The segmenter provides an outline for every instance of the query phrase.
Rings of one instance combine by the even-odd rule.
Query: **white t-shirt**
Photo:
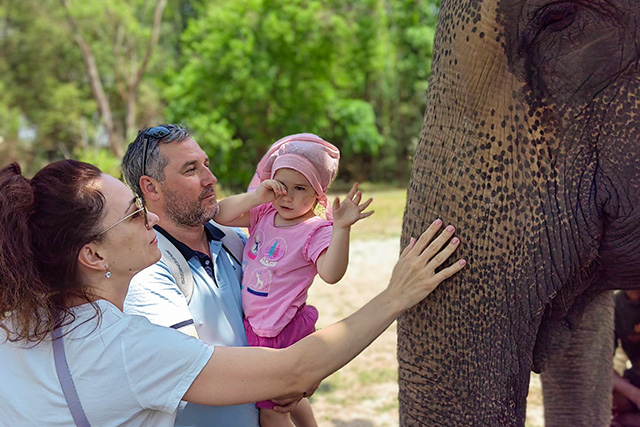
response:
[[[100,324],[97,319],[89,320],[96,312],[89,303],[75,308],[76,320],[64,329],[64,346],[70,371],[86,416],[93,426],[173,426],[179,401],[213,354],[213,348],[196,339],[171,329],[154,325],[143,317],[126,315],[106,300],[98,300],[97,304],[102,313]],[[0,423],[15,426],[73,426],[74,422],[65,400],[55,367],[51,340],[47,339],[31,349],[23,343],[0,342]]]

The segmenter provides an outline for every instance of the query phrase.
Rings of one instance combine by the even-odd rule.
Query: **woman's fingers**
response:
[[[437,239],[425,250],[421,256],[425,258],[428,266],[435,270],[435,269],[443,264],[451,255],[459,245],[460,241],[457,237],[453,237],[446,246],[442,249],[442,245],[437,244]],[[444,231],[439,237],[440,238],[444,236]]]
[[[456,228],[449,224],[438,236],[434,238],[435,235],[441,227],[443,223],[439,220],[435,220],[419,238],[412,247],[408,250],[403,251],[403,256],[405,253],[411,253],[419,258],[425,264],[421,264],[428,267],[427,271],[433,271],[444,263],[450,257],[460,244],[459,238],[453,236]],[[463,262],[462,266],[467,262]]]
[[[413,236],[412,238],[411,236],[409,244],[404,248],[400,256],[400,258],[402,258],[408,254],[412,249],[415,246],[416,240]]]
[[[409,245],[404,249],[393,271],[389,289],[395,294],[394,298],[400,298],[406,302],[405,308],[412,306],[426,297],[443,281],[460,271],[467,264],[463,258],[436,272],[451,256],[461,243],[459,238],[453,236],[456,228],[448,226],[438,234],[442,226],[442,221],[436,220],[424,231],[418,239],[411,238]]]
[[[440,252],[440,251],[445,245],[452,237],[455,232],[455,227],[449,225],[434,239],[430,241],[424,240],[419,239],[416,248],[422,251],[418,254],[428,262]]]
[[[413,251],[415,255],[420,255],[430,243],[442,225],[442,221],[439,219],[437,219],[420,235],[416,242],[414,246]]]
[[[466,260],[460,258],[458,261],[447,267],[441,270],[432,277],[438,284],[463,269],[466,264]]]

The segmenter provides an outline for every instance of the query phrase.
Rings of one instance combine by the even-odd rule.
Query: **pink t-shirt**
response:
[[[242,299],[244,314],[256,334],[265,337],[276,337],[291,320],[307,298],[307,292],[317,272],[316,263],[318,256],[330,245],[333,223],[316,216],[294,226],[286,228],[278,228],[274,226],[276,211],[269,203],[252,209],[250,213],[250,236],[244,250]]]

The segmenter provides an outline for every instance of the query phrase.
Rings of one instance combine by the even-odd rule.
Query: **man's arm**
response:
[[[253,208],[260,205],[271,202],[281,195],[286,194],[286,188],[280,182],[273,180],[265,180],[257,187],[255,191],[236,195],[225,198],[218,203],[220,208],[219,213],[214,217],[215,222],[225,226],[246,227],[250,226],[250,218],[249,211]]]

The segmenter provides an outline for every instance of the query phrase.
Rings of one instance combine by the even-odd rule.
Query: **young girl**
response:
[[[276,142],[261,161],[256,174],[261,183],[251,182],[256,190],[219,201],[220,213],[214,218],[219,224],[249,227],[250,236],[244,251],[242,296],[246,330],[249,345],[276,348],[285,348],[314,332],[318,314],[314,306],[306,305],[307,292],[317,273],[326,283],[335,284],[345,275],[348,262],[350,228],[356,222],[371,215],[373,211],[363,212],[373,199],[360,204],[362,196],[355,183],[343,203],[336,198],[332,208],[328,206],[326,192],[337,173],[339,158],[339,149],[313,134],[298,134],[286,137]],[[262,427],[290,425],[289,414],[274,412],[272,402],[258,402]],[[297,426],[316,426],[308,400],[304,399],[290,415]],[[313,209],[319,204],[326,209],[326,220],[317,216]]]

